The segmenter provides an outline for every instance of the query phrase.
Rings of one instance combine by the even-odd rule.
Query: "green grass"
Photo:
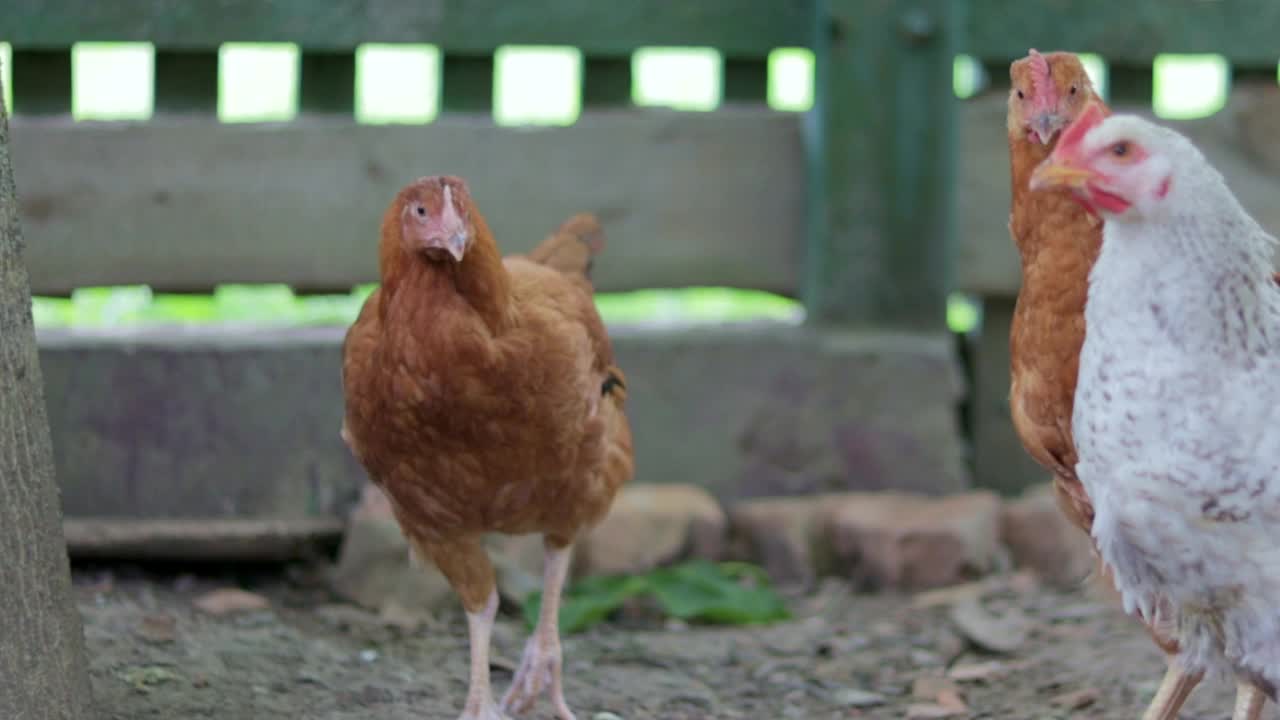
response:
[[[343,324],[353,320],[369,288],[358,289],[347,295],[298,298],[286,286],[225,286],[206,296],[154,294],[145,287],[81,289],[71,298],[35,298],[35,318],[38,326],[106,326],[171,323]],[[571,125],[580,115],[581,54],[576,48],[507,46],[495,54],[494,120],[501,125]],[[436,46],[368,44],[357,49],[355,116],[360,123],[430,123],[439,113],[440,54]],[[79,120],[145,120],[153,116],[153,47],[146,43],[79,43],[73,49],[73,116]],[[298,49],[295,45],[228,43],[220,49],[218,116],[223,122],[282,122],[297,116]],[[796,318],[803,311],[795,301],[763,293],[722,288],[695,288],[598,295],[597,302],[607,322],[682,321],[723,321]],[[689,111],[711,111],[721,103],[720,54],[711,48],[644,48],[633,54],[633,99],[637,104]],[[1223,106],[1227,92],[1227,66],[1220,56],[1161,55],[1156,60],[1154,110],[1160,117],[1187,118],[1211,115]],[[813,56],[806,48],[780,48],[769,55],[768,103],[781,111],[807,111],[813,104]],[[958,56],[953,71],[955,94],[963,99],[982,89],[982,70],[972,58]],[[948,304],[948,322],[954,331],[969,331],[980,321],[980,311],[970,299],[956,294]],[[0,79],[4,82],[6,107],[12,107],[8,44],[0,43]],[[1100,90],[1106,91],[1106,67],[1100,57],[1085,55],[1085,64]]]

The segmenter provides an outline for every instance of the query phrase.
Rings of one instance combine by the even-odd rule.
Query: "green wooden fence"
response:
[[[1107,60],[1114,101],[1150,107],[1152,58],[1159,52],[1220,52],[1241,80],[1274,87],[1280,5],[1266,0],[1008,3],[995,0],[655,0],[511,2],[504,0],[223,0],[219,2],[46,0],[5,9],[0,37],[13,45],[14,153],[34,290],[52,294],[91,284],[148,284],[159,290],[202,291],[226,282],[285,282],[304,292],[343,289],[376,279],[373,232],[382,208],[401,183],[420,174],[450,172],[466,176],[505,249],[521,252],[572,211],[595,210],[605,222],[611,245],[596,274],[601,290],[712,285],[763,289],[804,299],[805,327],[617,328],[618,347],[632,379],[640,481],[700,481],[724,499],[847,488],[961,489],[973,481],[1010,490],[1042,477],[1019,449],[1007,424],[1007,322],[1018,283],[1017,257],[1007,236],[1008,184],[1003,115],[1007,63],[1033,47],[1099,53]],[[162,330],[49,332],[42,339],[50,407],[67,510],[71,515],[272,517],[335,514],[349,501],[360,475],[338,441],[337,330]],[[570,45],[581,49],[583,114],[573,127],[517,131],[492,124],[493,52],[505,44]],[[426,126],[365,126],[353,120],[355,48],[365,42],[435,43],[442,50],[442,115]],[[155,44],[155,117],[147,123],[71,123],[70,46],[79,41],[147,41]],[[217,123],[218,46],[235,41],[296,43],[301,51],[298,119],[286,124],[228,125]],[[631,108],[631,53],[645,46],[705,46],[723,56],[723,106],[706,114]],[[967,389],[945,323],[945,298],[956,288],[981,296],[987,319],[973,350],[973,437],[963,437],[957,409]],[[767,108],[767,55],[778,47],[809,47],[815,53],[815,107],[802,115]],[[1259,183],[1245,202],[1266,221],[1276,173],[1242,156],[1230,114],[1184,126],[1205,139],[1211,154]],[[991,91],[964,103],[952,94],[952,66],[957,53],[968,53],[990,70]]]

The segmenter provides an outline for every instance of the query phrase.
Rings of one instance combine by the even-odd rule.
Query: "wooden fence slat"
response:
[[[859,0],[829,0],[831,28],[818,30],[820,43],[831,32],[828,49],[816,48],[815,117],[826,147],[810,161],[826,165],[819,191],[825,196],[825,218],[811,224],[805,300],[811,317],[822,322],[932,330],[944,330],[946,296],[950,288],[955,139],[955,107],[952,72],[959,22],[958,2],[915,3],[898,0],[870,3]]]
[[[767,59],[756,58],[724,57],[722,77],[723,93],[723,102],[758,104],[766,104],[768,97],[768,77],[769,71]]]
[[[1166,0],[1128,0],[1120,4],[1109,0],[1043,0],[1039,2],[1010,2],[1006,0],[968,0],[960,51],[984,60],[1009,61],[1026,54],[1028,48],[1098,53],[1111,62],[1141,65],[1159,53],[1215,53],[1225,55],[1229,61],[1250,64],[1274,63],[1280,54],[1274,29],[1280,25],[1280,4],[1270,0],[1231,0],[1227,2],[1170,2]]]
[[[1106,94],[1109,104],[1122,104],[1140,107],[1150,107],[1154,99],[1154,73],[1150,60],[1143,64],[1132,65],[1113,63],[1108,65]]]
[[[219,88],[219,57],[216,51],[184,51],[156,50],[154,58],[154,106],[156,112],[201,113],[216,115],[218,106]]]
[[[444,54],[442,61],[442,84],[441,109],[445,112],[453,112],[490,113],[493,105],[494,83],[494,62],[492,56],[472,56],[452,54]]]
[[[355,111],[355,54],[350,52],[331,52],[303,51],[300,60],[299,87],[299,108],[301,112],[325,113],[352,117]]]
[[[582,102],[583,108],[597,108],[627,106],[632,104],[633,81],[632,76],[632,60],[631,56],[611,57],[590,56],[583,60]]]
[[[795,294],[802,242],[804,188],[799,116],[745,108],[714,113],[587,112],[574,127],[514,130],[496,127],[486,118],[444,117],[429,126],[370,126],[309,115],[287,125],[219,124],[212,120],[158,118],[150,124],[84,124],[38,119],[14,122],[14,157],[18,167],[22,218],[30,239],[27,258],[36,292],[60,293],[86,285],[146,283],[160,289],[199,291],[226,282],[284,282],[302,290],[343,290],[376,279],[375,236],[382,211],[401,185],[423,174],[448,173],[464,176],[506,252],[526,251],[573,212],[594,211],[603,219],[610,246],[593,274],[603,290],[719,284]]]
[[[110,3],[76,0],[8,3],[0,19],[0,37],[21,47],[58,48],[80,41],[150,41],[163,48],[215,49],[223,42],[292,42],[305,49],[353,51],[360,43],[434,43],[446,51],[484,55],[505,44],[568,45],[580,47],[585,54],[621,55],[643,46],[712,46],[739,55],[765,55],[774,47],[803,45],[807,40],[813,0],[762,2],[751,0],[704,0],[676,3],[665,0],[631,0],[622,3],[593,0],[554,0],[550,2],[513,2],[509,0],[435,0],[428,2],[401,0],[222,0],[218,2],[173,2],[169,0],[114,0]]]
[[[31,115],[70,115],[72,108],[72,71],[70,48],[44,49],[13,48],[12,57],[12,73],[14,114]]]

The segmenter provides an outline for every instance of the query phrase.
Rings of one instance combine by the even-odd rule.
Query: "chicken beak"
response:
[[[1030,187],[1032,191],[1051,188],[1065,188],[1076,190],[1085,188],[1094,177],[1094,172],[1088,169],[1075,167],[1051,155],[1035,169],[1030,181]]]
[[[465,253],[467,242],[467,236],[465,232],[460,231],[450,235],[433,238],[428,242],[428,247],[435,248],[446,252],[457,262],[461,262]]]
[[[1041,144],[1047,145],[1062,125],[1061,119],[1056,113],[1050,112],[1046,112],[1038,115],[1031,120],[1030,127]]]

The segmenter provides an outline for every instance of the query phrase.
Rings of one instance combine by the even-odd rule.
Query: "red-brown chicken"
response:
[[[504,717],[492,698],[489,680],[489,641],[498,603],[493,567],[481,543],[484,533],[543,534],[547,555],[541,615],[510,690],[503,699],[503,710],[522,713],[547,689],[561,720],[574,718],[563,698],[557,615],[574,539],[605,516],[620,486],[634,474],[631,434],[624,412],[625,379],[615,364],[609,337],[596,310],[586,271],[603,238],[591,216],[575,216],[529,255],[504,258],[462,178],[437,176],[419,179],[401,190],[383,216],[379,249],[381,286],[367,301],[344,343],[343,382],[347,405],[342,434],[354,454],[386,494],[417,558],[434,561],[460,596],[467,614],[471,644],[471,677],[463,720],[492,720]]]

